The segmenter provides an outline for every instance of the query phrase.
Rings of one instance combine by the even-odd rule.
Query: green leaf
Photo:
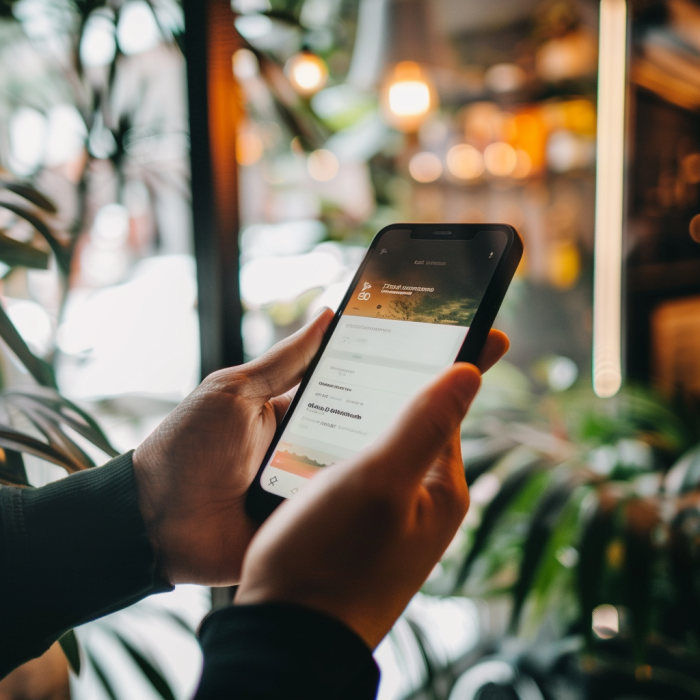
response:
[[[599,490],[597,494],[597,503],[584,523],[578,546],[579,558],[576,577],[580,604],[581,626],[589,646],[593,642],[592,623],[592,614],[595,607],[604,602],[602,598],[601,583],[606,562],[606,550],[614,534],[614,518],[620,497],[617,493],[607,490],[602,492]]]
[[[660,521],[658,503],[649,499],[634,499],[627,502],[624,509],[624,540],[625,546],[624,569],[625,597],[632,619],[634,655],[637,666],[645,663],[646,643],[650,628],[652,601],[651,602],[652,572],[655,556],[655,548],[653,542],[653,534]]]
[[[557,521],[556,525],[548,542],[532,586],[532,598],[528,598],[521,613],[520,628],[527,634],[533,625],[540,625],[546,616],[549,620],[548,624],[556,625],[561,634],[568,633],[578,611],[576,603],[575,562],[570,559],[574,552],[578,554],[576,548],[581,526],[581,506],[593,489],[589,484],[575,490]],[[569,563],[560,555],[564,554],[569,559]]]
[[[115,458],[119,453],[111,444],[97,422],[86,412],[76,404],[58,394],[55,390],[44,387],[24,387],[20,389],[5,390],[2,394],[7,401],[21,410],[31,410],[42,413],[52,420],[66,425],[110,456]]]
[[[165,700],[176,700],[173,692],[161,671],[138,650],[120,635],[116,634],[115,635],[127,652],[149,681],[156,692]]]
[[[497,494],[484,510],[481,522],[476,532],[473,544],[457,575],[454,586],[454,591],[458,590],[463,586],[467,579],[474,563],[485,547],[489,537],[500,521],[501,516],[534,475],[542,469],[542,464],[538,462],[533,462],[519,469],[506,478]]]
[[[48,269],[49,256],[46,252],[11,238],[0,233],[0,261],[10,266],[20,266],[35,269]]]
[[[50,365],[33,354],[11,321],[1,304],[0,305],[0,336],[29,372],[38,383],[44,386],[56,387],[56,383],[53,371]]]
[[[509,451],[517,444],[508,438],[482,438],[479,439],[462,440],[462,447],[466,479],[468,484],[472,484],[475,480],[493,466]]]
[[[0,179],[0,186],[20,196],[31,203],[49,213],[56,214],[58,210],[55,204],[49,199],[30,185],[25,183],[16,182]]]
[[[700,638],[700,514],[697,502],[687,505],[674,516],[669,529],[669,546],[671,578],[674,590],[673,600],[674,617],[680,621],[683,628],[692,633],[696,647]]]
[[[55,255],[58,265],[64,274],[68,275],[70,268],[70,252],[59,242],[46,224],[37,216],[28,210],[20,206],[4,201],[0,201],[0,206],[14,213],[27,221],[45,238]]]
[[[529,523],[529,528],[525,543],[523,556],[520,566],[518,578],[513,590],[513,607],[510,626],[511,632],[515,633],[517,629],[524,602],[530,590],[544,552],[558,519],[576,487],[580,484],[580,480],[576,478],[570,478],[565,481],[553,484],[541,497]]]
[[[41,412],[25,406],[21,411],[38,429],[47,439],[50,445],[54,447],[72,459],[75,463],[80,465],[82,469],[86,469],[96,466],[91,457],[62,430],[60,423],[53,420],[45,416]]]
[[[110,681],[100,663],[87,651],[85,655],[95,670],[97,676],[110,699],[111,700],[120,700],[117,695]]]
[[[700,447],[697,447],[689,453],[685,455],[684,459],[687,463],[680,491],[680,493],[686,493],[696,488],[700,480]]]
[[[60,637],[58,641],[66,657],[71,668],[76,675],[80,675],[81,666],[80,647],[76,636],[74,630],[70,630]]]

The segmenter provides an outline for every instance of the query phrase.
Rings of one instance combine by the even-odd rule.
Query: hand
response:
[[[384,637],[449,545],[468,510],[469,498],[460,451],[459,426],[480,385],[480,372],[474,365],[460,364],[450,367],[418,395],[386,437],[353,459],[317,474],[296,498],[284,503],[261,528],[247,551],[235,604],[257,604],[276,601],[292,603],[322,611],[348,625],[373,649]],[[504,354],[509,344],[506,335],[492,330],[479,363],[484,372]]]
[[[227,585],[238,583],[243,555],[258,526],[244,512],[245,495],[262,461],[276,429],[291,400],[290,390],[298,384],[319,346],[334,313],[325,308],[310,324],[254,361],[242,366],[218,371],[207,377],[197,389],[180,404],[136,451],[133,458],[140,508],[163,575],[172,583],[199,583],[209,585]]]

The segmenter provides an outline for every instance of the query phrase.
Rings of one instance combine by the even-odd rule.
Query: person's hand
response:
[[[310,324],[253,362],[213,373],[171,413],[152,435],[135,451],[133,459],[140,508],[163,575],[172,583],[186,582],[213,585],[228,585],[238,582],[243,555],[258,526],[244,512],[245,495],[262,461],[275,431],[291,400],[290,390],[297,385],[318,349],[334,313],[325,308]]]
[[[351,627],[372,649],[381,641],[429,574],[453,538],[468,509],[469,497],[461,458],[459,426],[480,385],[480,371],[472,365],[460,364],[450,367],[420,393],[385,438],[351,460],[316,474],[297,497],[283,504],[258,531],[245,556],[241,581],[234,603],[241,604],[288,602],[324,612]],[[504,334],[492,330],[479,365],[484,371],[505,353],[509,342]]]

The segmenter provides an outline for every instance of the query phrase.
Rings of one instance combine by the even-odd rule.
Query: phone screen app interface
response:
[[[297,493],[314,473],[323,468],[351,457],[374,441],[418,391],[455,360],[469,330],[470,325],[507,243],[506,232],[494,230],[478,232],[472,240],[461,241],[412,239],[409,231],[390,231],[384,234],[373,251],[330,340],[280,439],[262,474],[262,485],[265,490],[288,498]]]

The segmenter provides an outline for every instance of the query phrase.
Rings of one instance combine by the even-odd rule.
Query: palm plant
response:
[[[700,449],[697,445],[700,426],[693,404],[667,400],[652,390],[629,387],[613,400],[598,400],[586,386],[537,399],[523,391],[525,380],[510,368],[507,381],[517,380],[519,395],[500,394],[504,386],[486,387],[486,404],[464,426],[465,469],[475,500],[461,543],[455,545],[443,563],[443,573],[427,585],[433,593],[467,595],[498,600],[508,612],[508,623],[496,631],[496,649],[508,649],[512,663],[535,678],[544,697],[562,698],[560,669],[568,664],[565,685],[596,697],[618,697],[630,692],[662,693],[656,697],[700,697],[700,673],[697,666],[700,638],[700,575],[698,547],[700,532]]]
[[[94,467],[96,463],[86,450],[86,443],[95,447],[108,457],[115,457],[118,453],[96,421],[82,408],[58,393],[52,365],[31,351],[0,302],[0,338],[33,379],[34,383],[1,387],[0,392],[0,484],[32,489],[25,466],[25,456],[29,455],[60,467],[69,474]],[[0,261],[11,268],[20,267],[46,270],[52,253],[60,272],[68,274],[75,241],[61,242],[44,217],[56,213],[56,205],[30,185],[10,180],[0,180],[0,207],[11,213],[8,222],[0,231]],[[145,651],[113,630],[113,636],[160,697],[174,700],[175,695],[158,665]],[[73,671],[77,674],[81,671],[81,650],[75,633],[71,630],[62,636],[59,642]],[[118,697],[106,671],[90,650],[86,649],[83,655],[89,662],[108,696],[114,700]],[[178,615],[170,611],[160,611],[160,615],[193,636],[195,630]],[[13,236],[16,225],[22,221],[29,223],[34,231],[32,238],[24,242]],[[28,430],[17,429],[16,423],[26,423]],[[102,622],[105,631],[111,630],[109,622]]]

